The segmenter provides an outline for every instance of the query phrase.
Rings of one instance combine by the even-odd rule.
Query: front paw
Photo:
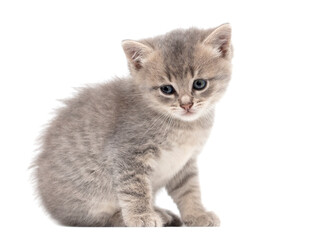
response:
[[[187,226],[207,226],[216,227],[220,225],[220,221],[219,219],[214,212],[200,212],[202,213],[197,213],[185,216],[183,219],[184,224]]]
[[[157,213],[153,212],[151,213],[145,213],[140,215],[136,215],[128,216],[124,219],[126,226],[131,227],[161,227],[162,225],[162,220],[160,216]]]

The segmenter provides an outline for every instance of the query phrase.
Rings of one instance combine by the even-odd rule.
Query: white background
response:
[[[240,239],[313,239],[314,193],[314,152],[314,124],[313,31],[313,8],[310,1],[173,1],[65,1],[0,1],[0,138],[1,142],[0,239],[17,239],[17,237],[29,239],[104,239],[135,238],[156,239],[169,237],[173,238]],[[35,155],[35,141],[44,125],[53,116],[51,111],[61,105],[57,100],[73,95],[73,88],[82,86],[87,83],[101,82],[116,76],[124,76],[128,74],[126,62],[120,43],[122,39],[136,39],[154,36],[176,28],[185,28],[193,26],[204,28],[214,27],[229,21],[233,27],[234,62],[234,72],[231,84],[223,100],[218,104],[215,124],[210,139],[199,159],[200,177],[204,204],[220,216],[222,223],[221,228],[114,229],[104,228],[70,228],[58,226],[46,215],[35,199],[28,168]],[[157,201],[159,205],[177,211],[175,205],[162,191]]]

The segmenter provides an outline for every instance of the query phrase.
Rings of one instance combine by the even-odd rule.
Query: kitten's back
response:
[[[64,101],[65,106],[61,108],[44,133],[41,140],[42,149],[36,160],[34,165],[36,168],[35,173],[37,181],[37,188],[43,204],[56,220],[67,222],[65,214],[70,214],[64,210],[67,209],[80,215],[89,214],[80,211],[91,208],[91,199],[95,199],[96,202],[101,202],[103,197],[104,192],[108,193],[106,197],[111,196],[112,186],[112,179],[109,177],[112,172],[112,167],[104,155],[104,150],[108,145],[108,141],[115,133],[117,119],[122,113],[118,112],[127,108],[126,94],[134,88],[131,82],[126,79],[116,79],[106,83],[80,89],[76,96],[70,99]]]

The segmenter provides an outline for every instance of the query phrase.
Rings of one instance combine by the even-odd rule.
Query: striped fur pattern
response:
[[[163,226],[179,226],[183,223],[187,226],[219,226],[219,219],[214,213],[206,211],[201,202],[196,163],[197,156],[205,143],[213,123],[215,104],[225,91],[231,75],[232,48],[230,43],[231,31],[229,24],[225,24],[214,29],[203,30],[194,28],[183,30],[175,30],[164,35],[138,41],[126,40],[121,43],[128,60],[131,75],[127,78],[117,78],[105,83],[83,88],[72,98],[64,101],[65,106],[59,110],[41,137],[41,147],[37,158],[33,163],[35,181],[42,204],[50,215],[61,224],[72,226],[144,226],[148,227]],[[166,210],[154,206],[155,193],[164,186],[179,208],[181,218]],[[197,91],[191,87],[195,79],[206,79],[207,85],[203,90]],[[159,87],[164,85],[171,85],[176,91],[170,95],[164,94]],[[189,110],[181,108],[183,104],[192,106]]]

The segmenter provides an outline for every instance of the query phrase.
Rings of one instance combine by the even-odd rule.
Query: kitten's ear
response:
[[[209,45],[216,49],[220,56],[221,57],[225,57],[230,53],[231,49],[231,28],[230,24],[223,24],[212,31],[209,36],[205,39],[203,43],[206,45]]]
[[[140,70],[143,66],[143,64],[150,53],[152,53],[153,49],[150,47],[142,43],[136,41],[130,40],[126,40],[122,41],[122,46],[126,56],[131,65],[137,70]]]

